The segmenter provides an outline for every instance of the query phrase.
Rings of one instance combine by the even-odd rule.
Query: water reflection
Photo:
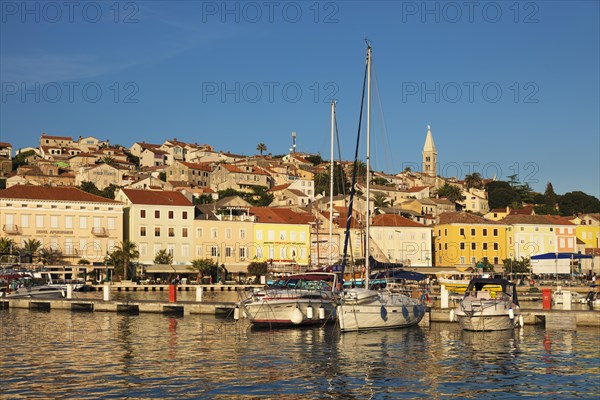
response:
[[[42,313],[15,309],[0,311],[0,372],[3,377],[1,398],[61,397],[84,398],[163,397],[202,398],[211,397],[247,397],[418,398],[460,397],[464,398],[533,396],[561,398],[572,396],[591,397],[599,392],[600,364],[600,340],[596,329],[581,329],[576,332],[547,331],[538,327],[526,327],[523,331],[489,332],[462,332],[457,324],[433,324],[431,328],[415,328],[383,331],[339,333],[335,325],[319,328],[272,330],[253,330],[247,322],[197,315],[176,317],[154,314],[76,313],[57,311]]]

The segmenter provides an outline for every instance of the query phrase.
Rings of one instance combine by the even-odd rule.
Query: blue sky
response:
[[[378,93],[373,99],[373,168],[393,173],[420,162],[427,126],[431,124],[443,176],[462,176],[475,170],[487,178],[517,175],[541,192],[550,180],[558,194],[578,189],[600,196],[600,50],[599,1],[470,2],[356,1],[310,2],[128,1],[76,2],[69,6],[62,2],[17,2],[1,0],[0,39],[0,136],[17,148],[36,145],[41,133],[72,136],[91,135],[130,147],[134,141],[161,142],[167,138],[213,145],[218,150],[255,155],[257,143],[264,142],[273,155],[290,151],[292,130],[297,132],[297,150],[329,155],[330,99],[336,98],[343,158],[350,159],[355,138],[365,54],[364,36],[371,40]]]

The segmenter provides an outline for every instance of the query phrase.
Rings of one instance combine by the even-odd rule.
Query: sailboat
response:
[[[369,232],[370,226],[370,132],[371,75],[371,45],[367,43],[365,78],[363,82],[363,92],[359,120],[350,198],[342,262],[342,280],[347,259],[350,225],[355,189],[360,138],[365,89],[365,80],[367,84],[367,137],[366,146],[367,150],[366,161],[367,176],[366,189],[367,208],[366,217],[366,236],[367,244],[365,248],[365,286],[360,288],[352,288],[344,289],[340,296],[339,302],[336,308],[338,323],[342,332],[380,329],[400,328],[416,325],[420,322],[425,313],[425,308],[420,300],[412,298],[400,293],[395,293],[388,290],[374,290],[369,287],[370,262],[369,258],[370,238]]]

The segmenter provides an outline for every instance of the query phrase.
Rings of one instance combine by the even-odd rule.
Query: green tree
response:
[[[546,189],[544,193],[544,204],[553,207],[557,204],[558,200],[558,197],[554,191],[553,186],[551,182],[547,182]]]
[[[40,262],[44,265],[55,265],[61,262],[62,257],[62,253],[60,250],[51,248],[44,248],[39,251],[39,258]]]
[[[600,200],[594,196],[589,195],[581,191],[574,191],[566,193],[560,197],[558,202],[561,215],[566,216],[574,215],[580,212],[585,213],[600,213]]]
[[[466,175],[465,178],[465,184],[467,189],[473,188],[480,189],[483,187],[483,180],[480,174],[481,173],[474,172],[474,173]]]
[[[259,143],[256,148],[256,150],[260,152],[261,156],[263,155],[263,152],[267,150],[267,146],[263,143]]]
[[[200,283],[201,278],[204,276],[211,276],[213,282],[216,282],[216,278],[219,267],[217,263],[211,259],[204,258],[202,259],[196,259],[192,261],[192,265],[188,268],[197,273],[197,283]]]
[[[139,257],[139,252],[137,248],[137,244],[128,240],[123,240],[119,245],[115,246],[115,249],[109,259],[115,267],[115,272],[122,270],[124,279],[122,280],[127,280],[128,275],[128,271],[131,269],[133,261]]]
[[[261,275],[266,275],[266,274],[268,270],[268,266],[266,262],[252,262],[248,265],[247,269],[248,273],[255,276],[255,280],[258,280]]]
[[[109,155],[105,155],[107,156],[103,156],[100,161],[105,164],[113,166],[116,162],[114,158],[115,157],[113,157]]]
[[[154,264],[162,264],[169,265],[173,263],[173,255],[170,253],[165,249],[160,249],[156,254],[153,260]]]
[[[83,181],[80,185],[80,189],[86,192],[96,195],[101,196],[101,192],[92,181]]]
[[[321,156],[317,154],[318,155],[310,155],[305,157],[305,159],[313,164],[313,166],[316,166],[323,163],[324,161]]]
[[[90,263],[90,261],[86,259],[80,259],[77,264],[80,265],[89,265]]]
[[[34,238],[30,238],[26,240],[25,240],[21,249],[23,253],[31,256],[31,260],[33,263],[34,258],[38,255],[38,253],[42,248],[42,243],[38,240]]]
[[[3,237],[1,238],[0,239],[0,253],[12,254],[19,249],[18,248],[18,247],[13,239],[8,237]]]
[[[193,200],[194,205],[210,204],[214,202],[213,198],[211,195],[203,194],[198,197],[194,197]]]
[[[165,172],[160,172],[159,175],[159,179],[164,182],[166,182],[167,179],[166,174]]]
[[[508,258],[503,260],[504,270],[510,273],[527,273],[531,272],[531,266],[530,259],[521,256],[521,260],[512,259]]]
[[[383,193],[378,193],[380,192],[373,194],[373,197],[374,207],[378,208],[382,208],[389,207],[390,203],[387,199],[385,194]]]
[[[494,272],[494,265],[490,263],[487,257],[483,258],[477,262],[476,267],[477,265],[477,269],[481,269],[482,272]]]
[[[28,151],[18,153],[12,160],[12,169],[13,171],[17,170],[18,167],[28,164],[27,158],[34,155],[36,151],[32,150],[28,150]]]
[[[373,183],[377,185],[394,187],[393,183],[382,177],[377,177],[373,179]]]
[[[107,198],[112,199],[114,200],[116,192],[120,187],[114,184],[110,184],[110,185],[104,188],[100,193],[101,196]]]
[[[437,190],[437,195],[441,197],[447,197],[448,200],[452,202],[458,202],[464,200],[464,196],[462,196],[462,192],[460,188],[454,185],[451,185],[447,183],[443,183],[445,184]]]
[[[333,194],[337,195],[341,193],[348,193],[349,183],[346,179],[346,176],[343,169],[343,166],[339,164],[334,164],[334,181]],[[326,196],[329,196],[330,188],[330,176],[329,171],[316,174],[314,178],[315,193],[325,193]]]

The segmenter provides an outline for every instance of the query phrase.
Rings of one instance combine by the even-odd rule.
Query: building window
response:
[[[160,227],[155,227],[155,237],[160,237]]]
[[[305,242],[306,240],[306,233],[305,231],[301,231],[300,234],[300,239],[298,239],[302,242]]]
[[[239,250],[240,258],[241,261],[245,260],[246,256],[246,249],[245,247],[241,247]]]
[[[71,216],[65,216],[65,228],[72,229],[73,227],[73,217]]]
[[[494,250],[498,250],[499,246],[498,247],[498,243],[493,243],[493,248]]]
[[[116,219],[114,218],[110,218],[110,216],[107,220],[107,226],[108,230],[115,230],[116,223]]]
[[[181,246],[181,253],[182,257],[189,257],[189,245],[186,244]]]
[[[280,231],[280,240],[286,240],[286,232],[284,231]]]
[[[144,236],[145,238],[146,234],[146,227],[142,226],[141,228],[140,226],[140,236]]]
[[[174,217],[174,212],[172,211],[168,211],[168,217],[169,219],[173,219]]]
[[[29,226],[29,215],[22,215],[21,218],[21,226],[24,228],[28,228]]]
[[[290,239],[293,243],[294,242],[297,240],[297,233],[296,231],[292,231],[291,233],[290,231]]]
[[[257,230],[256,233],[256,239],[258,240],[262,240],[263,235],[262,234],[262,230]]]
[[[493,229],[493,236],[498,236],[498,229],[494,228],[496,229]]]
[[[154,214],[156,219],[160,218],[160,210],[155,210]]]
[[[58,216],[51,216],[50,219],[50,227],[53,228],[58,228]]]
[[[211,246],[211,256],[214,257],[218,257],[218,247],[214,246]]]
[[[82,229],[87,229],[87,217],[79,217],[79,228]]]
[[[203,228],[196,228],[196,236],[197,238],[201,238],[203,235]]]
[[[471,230],[471,236],[475,236],[476,234],[476,230],[477,229],[473,228]]]
[[[226,228],[225,233],[226,239],[231,239],[232,237],[232,232],[231,228]]]
[[[269,230],[268,233],[268,239],[269,241],[273,241],[274,239],[274,232],[273,230]]]
[[[498,263],[499,265],[499,259],[498,257],[494,257],[493,262],[493,263],[497,265]]]
[[[474,242],[472,243],[471,244],[471,250],[476,250],[476,243]]]
[[[464,228],[460,228],[459,234],[462,236],[466,235],[465,234],[465,232]]]
[[[465,258],[466,257],[462,256],[460,258],[460,264],[465,264]]]
[[[242,238],[242,240],[246,238],[246,233],[245,229],[240,229],[239,234],[241,240]]]
[[[218,237],[218,233],[217,228],[211,228],[211,238],[216,239]]]
[[[465,250],[465,244],[466,243],[462,242],[460,244],[460,250]]]
[[[483,250],[487,250],[488,248],[488,243],[483,243],[482,246],[483,246]]]
[[[168,235],[169,237],[173,237],[175,236],[174,232],[174,228],[170,227],[168,229]]]
[[[226,247],[225,250],[225,257],[232,257],[233,255],[233,248],[231,247]]]
[[[188,228],[182,228],[182,237],[188,237]]]
[[[187,211],[183,211],[182,214],[182,219],[186,220],[188,215],[188,212]]]
[[[488,231],[487,230],[485,227],[482,231],[483,235],[483,236],[487,236]]]
[[[146,218],[146,210],[142,210],[144,209],[140,210],[140,218]]]

